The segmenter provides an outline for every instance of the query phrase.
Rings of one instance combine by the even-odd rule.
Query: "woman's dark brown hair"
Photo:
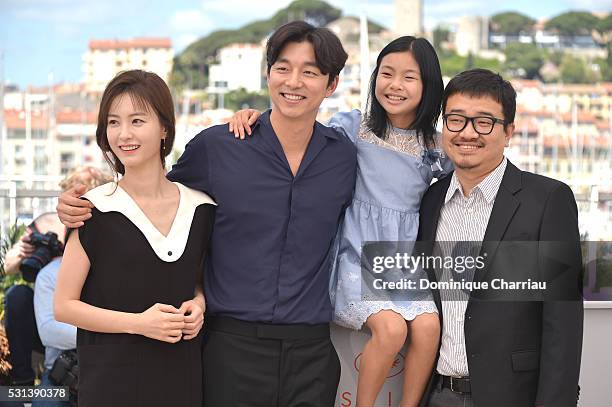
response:
[[[154,73],[141,70],[130,70],[119,73],[107,86],[103,93],[100,105],[96,135],[97,144],[102,149],[106,161],[115,172],[124,175],[125,167],[111,149],[107,137],[107,127],[109,111],[116,98],[128,95],[135,106],[148,112],[154,111],[158,118],[162,127],[166,132],[166,138],[160,142],[160,156],[161,162],[165,167],[165,157],[170,154],[175,137],[175,123],[174,106],[170,90],[164,81]]]

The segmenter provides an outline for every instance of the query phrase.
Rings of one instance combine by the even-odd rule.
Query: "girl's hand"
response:
[[[182,331],[184,341],[185,340],[189,340],[194,338],[197,336],[203,325],[205,308],[205,303],[202,297],[197,297],[191,300],[183,302],[179,310],[185,315],[185,325]]]
[[[228,123],[229,125],[229,132],[233,132],[236,138],[245,139],[245,130],[248,135],[251,135],[252,131],[250,126],[255,123],[261,114],[260,112],[254,109],[244,109],[236,112],[232,117]]]
[[[185,326],[185,316],[182,311],[170,305],[157,303],[145,311],[137,315],[137,320],[135,333],[154,339],[171,343],[176,343],[182,339],[182,331]]]

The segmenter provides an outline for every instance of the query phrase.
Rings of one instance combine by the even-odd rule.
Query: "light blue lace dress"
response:
[[[362,114],[357,110],[335,114],[328,125],[341,131],[355,143],[358,151],[358,164],[355,190],[352,203],[347,209],[336,239],[330,294],[335,305],[334,321],[338,324],[353,329],[360,329],[369,316],[385,309],[393,310],[408,320],[413,320],[418,314],[438,312],[429,291],[423,292],[414,291],[414,299],[410,291],[403,292],[401,299],[366,294],[362,296],[361,243],[370,241],[413,242],[417,239],[420,202],[433,178],[441,178],[452,170],[452,165],[440,148],[439,134],[434,137],[435,145],[425,147],[421,138],[417,137],[416,131],[392,128],[385,141],[379,138],[362,124]]]

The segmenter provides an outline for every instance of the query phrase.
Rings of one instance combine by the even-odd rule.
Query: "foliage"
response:
[[[442,73],[445,76],[451,77],[465,70],[469,64],[468,57],[464,57],[460,56],[454,52],[446,51],[439,51],[438,55],[441,67]],[[472,56],[471,64],[473,68],[484,68],[496,72],[501,72],[501,63],[495,59],[488,59],[476,56]]]
[[[585,35],[590,34],[593,29],[595,29],[599,21],[599,19],[590,12],[571,11],[559,15],[546,22],[545,27],[546,30],[556,30],[559,34],[568,36]]]
[[[341,16],[341,10],[331,6],[322,0],[296,0],[287,7],[280,10],[269,19],[255,21],[235,30],[223,30],[215,31],[188,46],[183,52],[175,57],[170,81],[172,86],[176,88],[193,87],[203,88],[207,85],[208,65],[214,62],[216,53],[221,48],[233,43],[259,43],[274,30],[287,22],[298,19],[303,19],[317,26],[325,25]]]
[[[437,50],[441,49],[440,47],[443,41],[444,42],[445,42],[449,40],[450,30],[446,28],[438,26],[434,29],[433,34],[433,44],[435,49]]]
[[[241,109],[250,108],[256,109],[260,111],[267,110],[270,106],[269,95],[267,91],[258,92],[258,93],[249,92],[243,88],[229,92],[225,94],[224,99],[225,108],[227,109],[236,111]]]
[[[6,236],[2,236],[0,240],[0,278],[5,277],[4,266],[4,260],[7,252],[21,237],[26,230],[26,226],[15,222],[15,224],[10,227]]]
[[[531,31],[536,21],[529,16],[516,12],[509,11],[496,14],[491,17],[491,21],[493,25],[493,31],[503,34],[510,35],[516,35],[522,32]]]
[[[586,65],[584,61],[569,54],[565,56],[561,65],[561,78],[564,83],[593,83],[597,80],[595,73]]]
[[[7,252],[21,237],[24,233],[26,229],[25,225],[15,223],[15,224],[10,227],[7,234],[1,238],[0,243],[0,320],[2,320],[4,312],[4,298],[6,290],[14,284],[27,284],[20,274],[14,275],[6,275],[4,268],[4,260]]]
[[[607,59],[600,58],[595,60],[594,62],[599,65],[601,76],[601,80],[608,82],[612,82],[612,44],[608,42],[607,47]]]
[[[520,72],[521,76],[531,79],[538,77],[540,68],[543,66],[546,58],[546,51],[540,49],[534,44],[511,43],[513,44],[508,44],[505,50],[506,60],[504,67],[505,70],[512,72]]]
[[[4,328],[0,325],[0,386],[6,386],[10,384],[10,371],[12,367],[8,361],[9,352],[8,341]]]
[[[595,28],[599,33],[604,34],[612,31],[612,12],[605,17],[602,18],[596,23]]]
[[[19,240],[26,230],[26,226],[15,222],[9,229],[7,234],[1,237],[0,242],[0,321],[3,321],[4,311],[4,298],[6,290],[14,284],[29,284],[24,281],[20,274],[16,275],[6,275],[4,268],[4,261],[7,251]],[[5,331],[0,323],[0,385],[8,385],[10,379],[9,374],[11,366],[8,360],[9,353],[8,344]]]

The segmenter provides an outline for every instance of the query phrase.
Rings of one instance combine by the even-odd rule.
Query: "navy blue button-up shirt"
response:
[[[262,115],[254,127],[252,136],[244,140],[235,139],[228,131],[227,125],[214,126],[201,132],[187,145],[184,153],[168,175],[169,179],[206,192],[213,196],[218,205],[204,279],[207,312],[243,320],[284,324],[304,323],[313,324],[330,322],[332,315],[332,307],[329,296],[330,260],[329,250],[334,240],[339,222],[352,197],[356,171],[356,149],[352,142],[339,133],[316,122],[311,139],[297,173],[294,177],[280,143],[273,129],[268,112]]]

